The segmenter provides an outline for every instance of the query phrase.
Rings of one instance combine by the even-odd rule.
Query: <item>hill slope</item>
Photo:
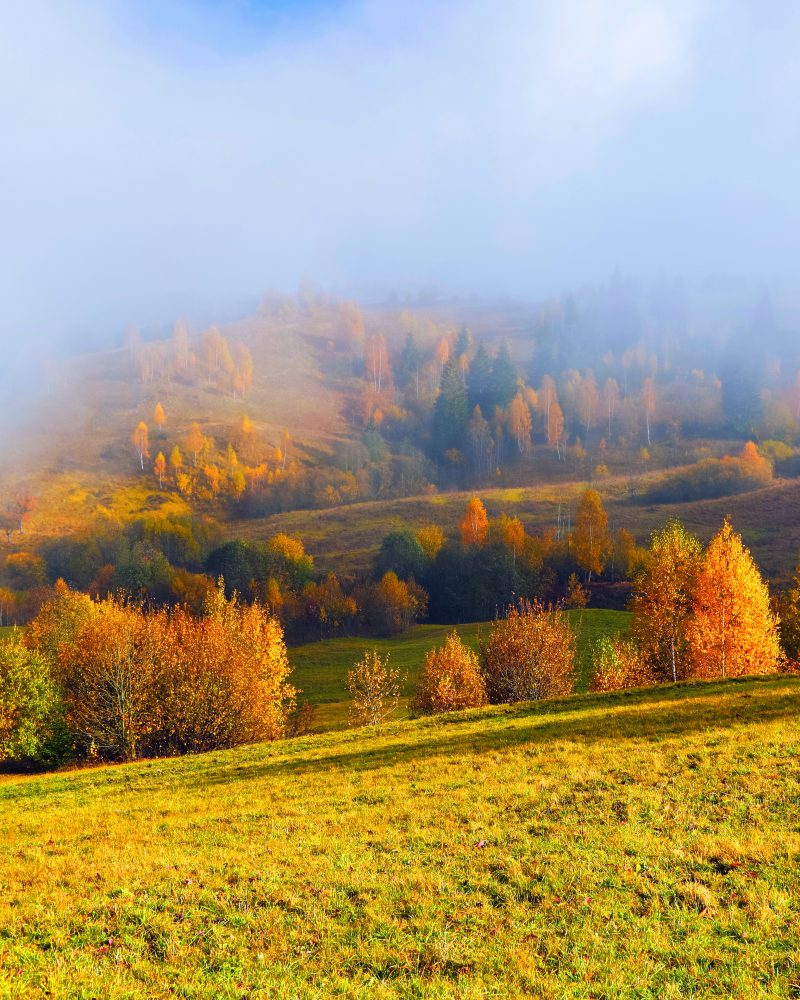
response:
[[[476,712],[440,720],[395,724],[379,732],[358,731],[216,754],[0,783],[0,991],[5,996],[114,997],[492,996],[641,997],[793,995],[800,981],[800,828],[800,679],[778,679],[688,686]]]

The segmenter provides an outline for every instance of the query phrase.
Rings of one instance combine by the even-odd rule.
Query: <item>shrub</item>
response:
[[[69,754],[69,744],[63,723],[62,707],[57,688],[47,663],[41,655],[25,646],[20,635],[15,632],[9,640],[0,643],[0,761],[49,766],[61,763]]]
[[[57,672],[65,697],[67,722],[85,753],[112,759],[132,760],[136,758],[145,739],[160,730],[162,709],[158,696],[159,683],[165,664],[166,615],[164,611],[145,615],[139,607],[110,598],[96,604],[94,613],[79,626],[72,644],[62,643],[58,649]]]
[[[352,725],[378,725],[393,714],[399,703],[401,678],[398,671],[389,666],[389,654],[382,658],[376,650],[364,652],[362,657],[348,674],[348,687],[352,700],[350,719]]]
[[[475,653],[462,642],[457,632],[453,631],[448,637],[444,645],[428,652],[417,692],[411,704],[412,714],[423,715],[454,711],[485,705],[488,700],[486,686],[480,671],[479,661]]]
[[[655,682],[645,656],[641,650],[631,641],[618,637],[611,638],[604,636],[595,643],[593,650],[589,690],[595,692],[614,691],[628,688],[645,686]]]
[[[424,589],[412,580],[406,581],[400,580],[395,572],[387,572],[376,584],[369,586],[364,600],[367,622],[379,635],[394,635],[406,631],[417,621],[425,616],[428,603],[428,596]]]
[[[91,599],[85,594],[70,590],[62,579],[55,584],[51,597],[44,602],[35,618],[25,630],[25,643],[29,648],[41,654],[51,665],[55,663],[61,646],[74,644],[76,634],[82,625],[95,614],[96,606]]]
[[[210,592],[206,600],[203,618],[195,618],[184,610],[176,611],[169,620],[170,652],[162,682],[162,705],[161,750],[171,752],[198,752],[274,739],[284,735],[289,717],[295,709],[296,691],[289,682],[290,669],[281,625],[261,604],[241,605],[234,599],[226,600],[221,587]]]
[[[518,605],[509,607],[506,617],[493,623],[488,640],[481,643],[482,670],[490,702],[496,704],[556,697],[571,693],[575,683],[575,636],[559,608],[546,608],[538,601],[520,601]]]

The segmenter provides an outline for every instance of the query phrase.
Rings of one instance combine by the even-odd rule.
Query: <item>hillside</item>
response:
[[[298,740],[197,757],[0,781],[0,993],[8,997],[124,997],[484,996],[635,997],[721,996],[745,998],[794,995],[800,981],[800,892],[798,888],[800,777],[800,680],[777,679],[685,686],[474,712],[449,718]]]
[[[444,643],[453,626],[431,625],[416,625],[403,634],[388,639],[358,636],[323,640],[289,648],[288,653],[293,670],[292,681],[301,691],[301,699],[314,706],[313,729],[322,731],[343,728],[348,725],[350,697],[347,687],[347,674],[366,649],[378,649],[382,655],[390,654],[392,666],[400,671],[403,680],[400,716],[406,715],[408,699],[414,691],[428,651]],[[577,691],[587,691],[591,649],[598,638],[627,632],[630,616],[627,612],[586,609],[566,611],[565,615],[577,637],[578,678]],[[477,651],[480,634],[487,634],[490,622],[454,626],[463,641]]]

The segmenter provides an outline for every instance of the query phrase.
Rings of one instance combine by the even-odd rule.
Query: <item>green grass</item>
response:
[[[800,678],[672,687],[487,710],[180,759],[0,781],[0,997],[90,998],[501,997],[595,998],[790,997],[800,993]]]
[[[314,728],[322,731],[343,728],[348,725],[349,695],[347,691],[347,674],[366,649],[376,648],[383,654],[390,653],[392,665],[399,669],[404,677],[403,700],[399,715],[405,716],[407,700],[413,692],[427,652],[434,647],[442,644],[453,626],[419,625],[400,636],[389,639],[372,639],[363,637],[331,639],[290,648],[289,657],[294,670],[293,683],[303,691],[301,698],[315,707]],[[589,655],[592,643],[601,636],[628,631],[629,614],[624,612],[587,609],[583,611],[571,611],[566,613],[578,637],[579,691],[587,690]],[[488,630],[489,622],[455,626],[463,640],[477,651],[479,634]]]

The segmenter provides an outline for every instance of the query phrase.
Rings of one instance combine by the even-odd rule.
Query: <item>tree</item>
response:
[[[348,673],[348,688],[352,701],[350,713],[351,724],[375,726],[383,722],[394,713],[399,703],[401,680],[399,671],[389,666],[389,654],[382,658],[376,650],[364,652],[363,656]]]
[[[401,579],[405,580],[411,578],[420,580],[424,572],[428,559],[422,546],[415,534],[407,530],[392,532],[384,537],[379,551],[376,558],[375,569],[376,577],[381,578],[386,572],[393,571]]]
[[[176,366],[181,370],[185,370],[189,367],[190,353],[190,346],[188,326],[187,321],[180,319],[175,322],[173,333],[173,344]]]
[[[492,623],[488,639],[481,643],[482,671],[490,702],[494,704],[510,703],[563,696],[572,692],[575,682],[575,660],[576,638],[561,610],[545,608],[539,601],[522,601],[517,605],[510,607],[505,617]]]
[[[24,645],[21,633],[15,632],[11,637],[0,643],[0,761],[29,762],[44,764],[58,763],[58,736],[61,728],[62,708],[57,687],[53,679],[49,665],[42,655]],[[66,746],[62,746],[62,757]]]
[[[516,442],[519,453],[522,454],[531,448],[531,436],[532,426],[530,410],[521,392],[518,392],[508,407],[507,418],[507,425],[512,436]]]
[[[157,402],[153,412],[153,422],[161,433],[166,422],[166,415],[162,403]]]
[[[517,556],[524,550],[526,535],[524,527],[519,517],[509,517],[504,513],[497,524],[499,538],[502,543],[512,554],[512,565],[516,565]]]
[[[775,671],[781,658],[776,618],[770,607],[768,590],[749,552],[727,519],[722,528],[710,542],[704,560],[694,579],[690,597],[691,617],[687,627],[688,654],[692,676],[703,678],[724,678]]]
[[[604,508],[601,497],[597,491],[589,489],[582,494],[578,506],[576,517],[576,523],[572,538],[577,563],[586,572],[587,582],[591,580],[592,574],[601,574],[611,551],[611,539],[608,527],[608,516]]]
[[[201,430],[199,424],[195,422],[191,426],[190,430],[185,440],[186,450],[192,455],[193,461],[193,465],[197,467],[200,455],[204,450],[206,446],[206,439]]]
[[[674,682],[687,676],[686,649],[686,630],[690,614],[690,599],[695,577],[702,560],[702,549],[698,540],[686,530],[678,520],[671,520],[664,528],[653,534],[645,565],[635,579],[632,606],[633,617],[631,628],[632,635],[650,665],[654,677],[661,681],[670,679]]]
[[[445,365],[441,376],[440,391],[435,404],[432,421],[432,434],[434,446],[439,455],[444,455],[448,450],[461,448],[469,415],[467,391],[461,373],[455,360],[451,359]]]
[[[445,543],[445,535],[441,528],[437,525],[430,524],[418,529],[416,533],[416,537],[426,556],[429,561],[433,561]]]
[[[142,421],[137,426],[132,433],[131,440],[137,455],[140,462],[141,470],[144,471],[144,461],[150,457],[149,442],[149,434],[147,424]]]
[[[396,635],[408,630],[416,621],[426,614],[428,596],[423,588],[411,580],[401,581],[395,572],[389,571],[369,590],[366,603],[366,617],[375,631],[382,635]]]
[[[426,656],[424,667],[419,679],[418,688],[410,706],[412,713],[416,715],[427,715],[461,710],[486,705],[488,698],[477,655],[462,642],[458,634],[454,629],[447,638],[444,646],[431,649]]]
[[[184,463],[181,451],[178,445],[175,445],[170,454],[169,463],[170,470],[175,478],[182,471]]]
[[[589,690],[593,692],[613,691],[629,688],[646,686],[653,683],[655,679],[649,661],[640,647],[634,642],[618,636],[611,637],[605,636],[596,642],[592,651]]]
[[[608,378],[605,383],[603,389],[603,401],[606,412],[608,424],[608,433],[610,439],[613,432],[613,419],[620,400],[620,392],[618,384],[614,378]]]
[[[476,405],[467,427],[467,438],[469,446],[469,452],[474,471],[479,475],[485,475],[491,472],[493,467],[494,443],[489,424],[483,416],[480,407]]]
[[[504,340],[499,347],[493,362],[490,385],[491,400],[492,404],[504,408],[508,405],[517,393],[517,371],[511,356],[508,343]]]
[[[389,382],[391,375],[388,348],[383,334],[378,333],[370,337],[366,344],[365,362],[367,373],[374,393],[380,395],[385,385]]]
[[[588,435],[590,429],[599,405],[599,395],[595,377],[593,371],[587,371],[578,387],[578,398],[577,402],[579,415],[584,426],[586,435]]]
[[[558,400],[555,382],[550,375],[544,374],[538,394],[538,406],[543,416],[546,437],[551,444],[549,428],[550,428],[550,412],[552,407]]]
[[[163,482],[167,469],[167,465],[165,457],[163,453],[159,452],[156,458],[153,471],[159,482],[159,487],[163,488]]]
[[[488,517],[482,501],[477,496],[469,501],[464,515],[460,523],[460,529],[463,544],[467,546],[473,545],[478,546],[483,545],[487,539],[489,526]]]
[[[467,378],[470,408],[480,407],[481,411],[490,413],[492,404],[491,391],[491,384],[492,364],[491,359],[484,345],[481,343],[469,366]]]
[[[648,449],[651,445],[651,418],[655,411],[656,401],[655,385],[652,377],[647,377],[644,381],[642,391],[642,404],[644,411],[646,423],[647,443]]]
[[[559,458],[561,457],[561,440],[564,430],[564,419],[562,410],[558,402],[554,400],[549,407],[546,428],[546,436],[548,445],[555,447]]]
[[[422,358],[413,332],[409,331],[406,335],[406,339],[397,363],[397,383],[402,390],[413,382],[416,398],[419,398],[420,382],[420,373]]]

